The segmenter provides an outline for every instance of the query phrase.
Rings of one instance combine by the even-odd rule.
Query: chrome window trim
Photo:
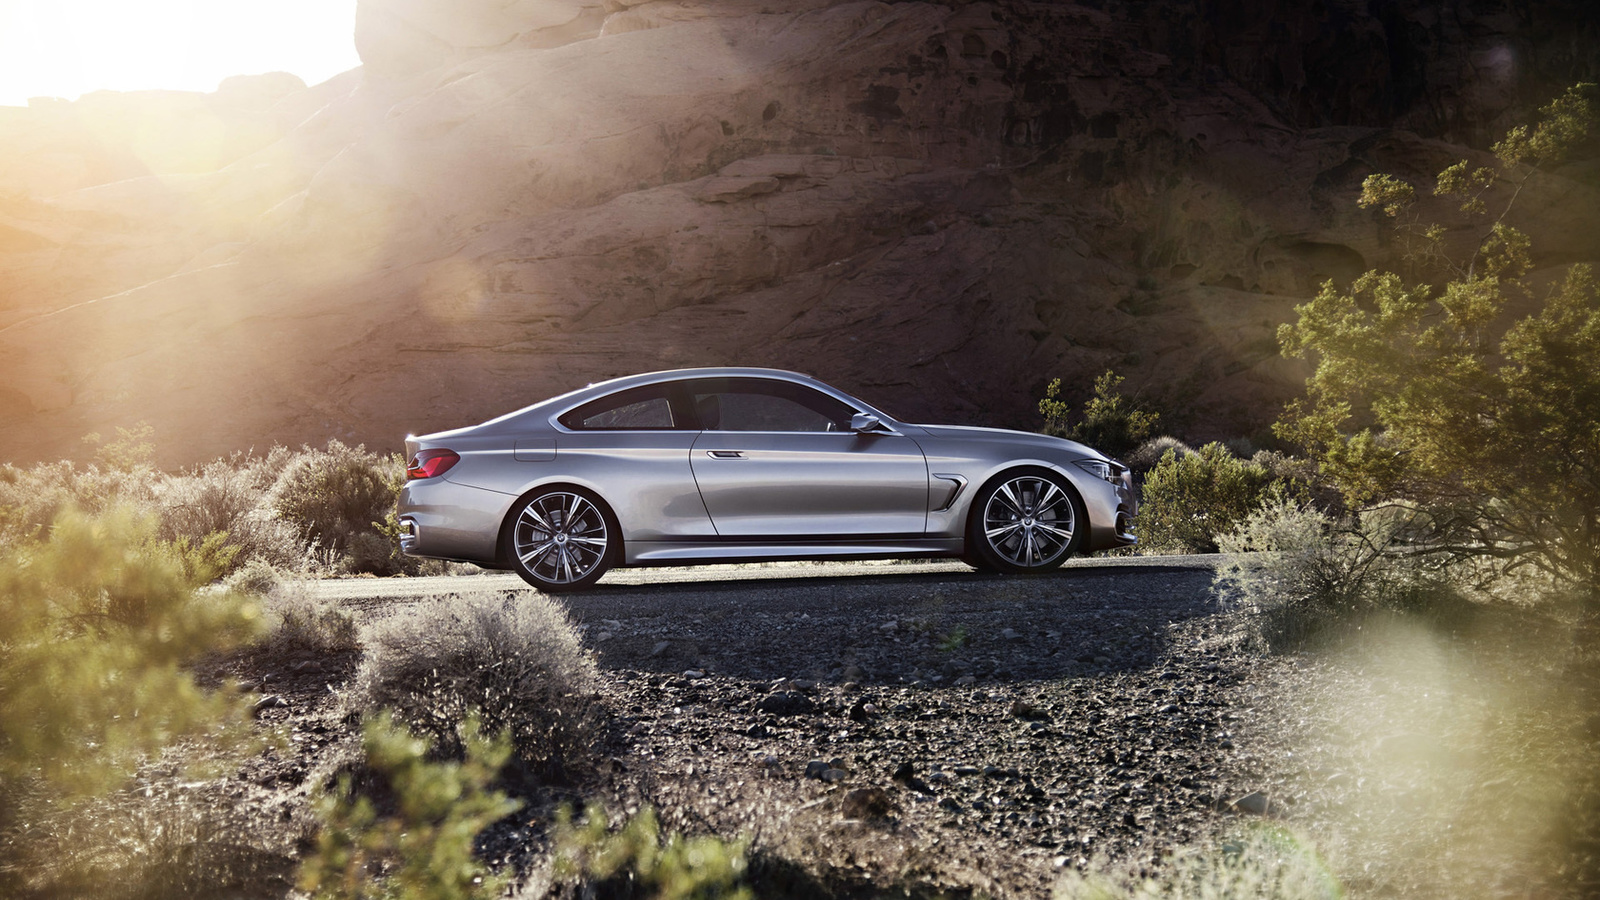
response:
[[[606,429],[588,430],[567,428],[559,419],[577,408],[615,393],[663,383],[681,383],[686,385],[694,381],[709,378],[744,378],[788,383],[811,389],[830,397],[861,413],[870,413],[899,430],[902,423],[861,400],[803,374],[781,370],[755,370],[740,368],[708,368],[651,373],[597,383],[564,395],[570,401],[556,409],[545,418],[552,430],[566,434],[644,434],[690,432],[707,433],[705,429],[680,428],[634,429]],[[855,434],[855,432],[719,432],[714,433],[743,434]],[[593,389],[608,386],[604,392],[589,393]]]

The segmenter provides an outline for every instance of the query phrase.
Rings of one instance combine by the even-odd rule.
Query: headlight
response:
[[[1109,461],[1101,459],[1082,459],[1074,462],[1078,467],[1098,478],[1114,484],[1122,484],[1122,466]]]

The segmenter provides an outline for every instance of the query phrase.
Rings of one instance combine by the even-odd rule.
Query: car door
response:
[[[876,535],[921,536],[927,526],[928,468],[920,448],[911,438],[889,434],[860,434],[849,430],[850,416],[857,411],[840,400],[806,386],[771,378],[714,378],[691,382],[690,394],[702,430],[691,451],[691,466],[706,508],[720,537],[822,539]]]
[[[595,487],[614,511],[628,541],[656,541],[715,536],[687,458],[699,432],[680,390],[673,382],[628,389],[593,400],[558,417],[564,431],[557,439],[563,474]]]

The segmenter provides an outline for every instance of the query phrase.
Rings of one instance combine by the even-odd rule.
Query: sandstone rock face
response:
[[[1269,422],[1302,374],[1277,356],[1273,330],[1325,279],[1346,280],[1392,255],[1379,222],[1352,202],[1366,173],[1432,174],[1597,63],[1583,10],[1558,3],[1474,4],[1446,15],[1428,4],[1286,3],[882,3],[812,0],[362,0],[355,37],[365,67],[312,89],[280,78],[227,83],[214,95],[104,95],[0,114],[0,460],[23,462],[81,452],[80,435],[149,421],[165,464],[186,464],[235,449],[340,438],[392,449],[403,435],[475,422],[593,380],[656,368],[727,363],[807,370],[909,419],[1032,427],[1043,383],[1060,375],[1076,400],[1107,367],[1174,412],[1168,420],[1194,438],[1251,433]],[[1577,167],[1533,183],[1518,207],[1547,263],[1600,258],[1593,174]],[[163,122],[159,153],[127,121]]]

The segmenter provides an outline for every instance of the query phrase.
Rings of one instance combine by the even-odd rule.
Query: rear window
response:
[[[591,401],[564,414],[557,420],[571,430],[668,430],[677,427],[665,385],[651,385],[627,390]]]

